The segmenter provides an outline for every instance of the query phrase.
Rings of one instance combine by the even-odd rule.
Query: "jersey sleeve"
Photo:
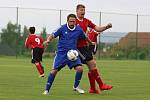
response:
[[[88,21],[88,27],[92,28],[92,29],[96,26],[91,20],[87,19]]]
[[[61,27],[58,28],[52,32],[53,37],[56,38],[58,36],[60,36],[61,32]]]

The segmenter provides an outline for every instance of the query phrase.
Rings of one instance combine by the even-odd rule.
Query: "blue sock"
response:
[[[49,91],[55,78],[55,75],[54,75],[50,73],[48,77],[47,84],[46,83],[46,88],[45,91],[46,89],[49,93]]]
[[[78,87],[79,84],[82,77],[82,73],[84,72],[76,72],[74,85],[74,88]]]

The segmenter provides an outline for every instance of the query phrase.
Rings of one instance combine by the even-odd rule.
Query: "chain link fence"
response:
[[[119,13],[99,12],[95,12],[87,11],[86,14],[86,18],[88,18],[94,23],[97,25],[102,25],[106,24],[110,22],[113,24],[113,28],[105,31],[99,35],[98,36],[98,50],[96,54],[96,57],[100,59],[150,59],[150,27],[149,29],[150,21],[150,15],[128,14]],[[1,12],[0,21],[0,55],[21,56],[25,56],[30,55],[30,50],[25,49],[24,46],[25,39],[28,35],[29,34],[28,29],[28,27],[33,26],[37,27],[36,28],[36,34],[41,35],[46,40],[46,36],[61,25],[66,23],[66,16],[71,13],[75,13],[75,11],[65,10],[46,9],[32,8],[4,7],[0,7],[0,14]],[[53,55],[56,49],[56,46],[57,40],[56,40],[50,44],[45,53],[45,55]]]

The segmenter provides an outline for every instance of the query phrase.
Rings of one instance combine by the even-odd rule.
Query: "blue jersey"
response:
[[[76,49],[77,47],[77,41],[80,37],[81,38],[85,39],[86,37],[85,33],[84,32],[80,27],[81,26],[76,25],[78,26],[76,26],[72,29],[71,30],[68,26],[68,24],[65,24],[63,25],[58,29],[52,33],[54,37],[55,38],[59,36],[59,41],[57,46],[57,50],[58,52],[61,51],[67,51],[71,49]]]

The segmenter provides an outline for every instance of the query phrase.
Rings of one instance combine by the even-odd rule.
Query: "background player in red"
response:
[[[89,28],[87,34],[90,40],[96,44],[94,45],[89,45],[89,48],[91,52],[95,55],[97,50],[98,45],[97,44],[97,37],[100,33],[99,32],[95,32],[95,30],[91,28]]]
[[[31,62],[36,65],[36,67],[40,75],[40,77],[44,77],[44,69],[41,63],[42,59],[42,57],[44,50],[43,44],[44,40],[40,37],[33,33],[35,33],[35,27],[31,27],[29,28],[30,34],[27,38],[25,43],[25,47],[27,48],[31,48],[32,50],[32,58]]]
[[[108,85],[103,82],[96,66],[96,62],[93,58],[92,52],[90,50],[88,44],[86,40],[81,39],[79,40],[78,41],[77,47],[80,52],[80,56],[82,63],[86,64],[87,65],[89,69],[88,76],[90,84],[90,88],[89,93],[94,93],[99,94],[99,92],[96,88],[95,83],[95,81],[98,83],[100,91],[101,90],[109,90],[113,87],[110,85]],[[87,32],[87,28],[89,27],[93,29],[98,32],[101,32],[112,27],[112,24],[110,23],[106,25],[102,26],[98,26],[94,24],[88,19],[84,17],[85,13],[85,6],[81,4],[78,4],[76,8],[77,20],[76,20],[78,25],[82,28],[84,32]]]

